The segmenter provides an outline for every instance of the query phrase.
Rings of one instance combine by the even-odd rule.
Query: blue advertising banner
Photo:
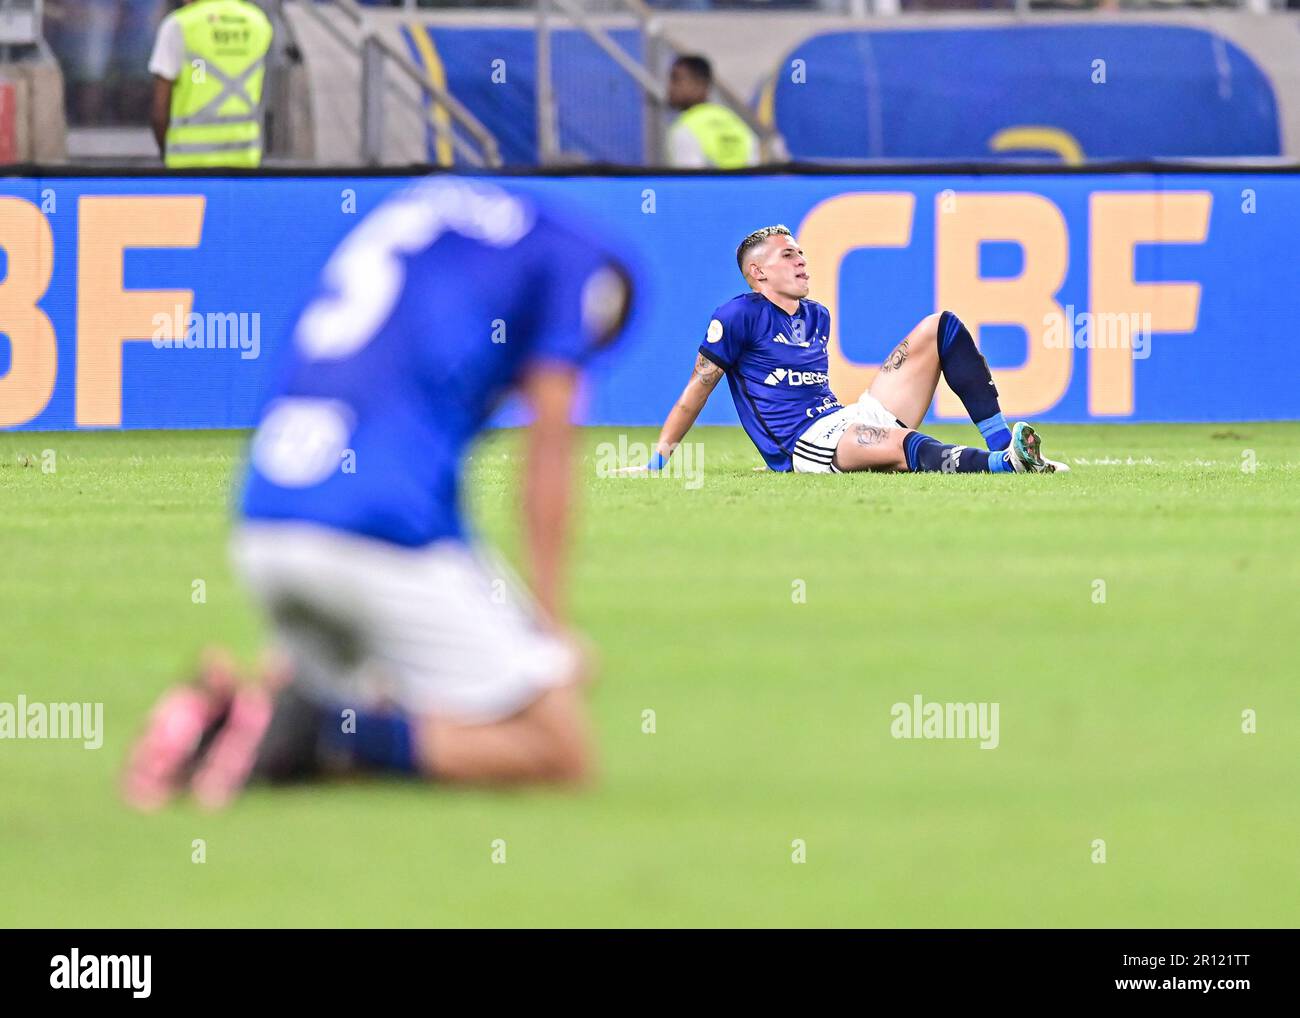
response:
[[[1268,73],[1225,36],[1208,28],[1177,25],[1100,23],[1089,26],[1076,24],[866,30],[817,34],[802,41],[781,64],[773,97],[775,122],[795,159],[1011,159],[1052,154],[1073,165],[1089,159],[1277,155],[1281,150],[1277,99]]]
[[[733,255],[738,240],[759,226],[781,221],[796,231],[810,264],[813,296],[832,311],[831,382],[842,401],[857,398],[894,344],[924,315],[947,307],[969,324],[993,366],[1007,414],[1051,421],[1220,421],[1300,418],[1300,350],[1291,328],[1300,315],[1300,263],[1293,251],[1300,217],[1300,175],[1259,173],[999,175],[652,176],[501,179],[500,184],[525,192],[544,192],[606,225],[637,264],[639,311],[627,337],[595,367],[585,396],[582,419],[593,424],[658,425],[686,381],[714,308],[744,289]],[[360,177],[168,178],[10,178],[0,183],[0,426],[25,429],[251,427],[270,363],[334,244],[406,178]],[[942,386],[929,419],[965,420],[958,400]],[[735,423],[730,399],[719,392],[700,418],[705,423]]]

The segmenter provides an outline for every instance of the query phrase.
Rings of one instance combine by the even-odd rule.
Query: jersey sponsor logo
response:
[[[723,325],[717,318],[710,321],[705,338],[708,343],[717,343],[722,339],[723,333]]]
[[[783,383],[793,386],[818,385],[828,383],[828,374],[824,372],[790,370],[783,368],[778,368],[768,374],[764,381],[766,385],[777,386]]]
[[[842,409],[842,404],[836,399],[830,396],[823,398],[822,403],[809,408],[805,411],[807,418],[813,418],[833,410]]]

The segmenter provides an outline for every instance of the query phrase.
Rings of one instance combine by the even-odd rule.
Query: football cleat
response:
[[[188,782],[196,761],[226,717],[236,683],[233,662],[221,652],[207,652],[201,664],[198,674],[192,682],[168,690],[152,709],[144,730],[131,749],[121,780],[122,797],[133,808],[147,812],[159,809],[174,797]]]
[[[259,748],[270,724],[273,711],[272,697],[265,687],[259,685],[242,687],[235,694],[225,721],[194,771],[190,786],[199,805],[210,810],[220,809],[237,797],[247,784],[257,758]]]
[[[1033,427],[1025,422],[1017,422],[1012,429],[1012,439],[1009,458],[1014,471],[1021,473],[1044,473],[1069,472],[1069,466],[1043,459],[1041,455],[1041,439]]]

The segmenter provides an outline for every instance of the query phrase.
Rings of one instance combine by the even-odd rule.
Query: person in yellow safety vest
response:
[[[189,0],[161,22],[148,68],[155,79],[150,123],[168,168],[216,167],[257,168],[262,160],[262,99],[266,57],[272,41],[272,25],[261,9],[245,0]]]
[[[669,105],[681,112],[668,133],[668,163],[672,167],[732,169],[756,165],[760,161],[759,140],[743,119],[728,107],[708,101],[713,81],[711,65],[705,57],[694,55],[685,55],[677,58],[671,69],[667,97]]]

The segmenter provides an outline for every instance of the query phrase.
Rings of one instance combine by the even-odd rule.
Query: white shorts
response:
[[[874,397],[864,392],[856,403],[824,415],[819,418],[797,438],[792,458],[794,472],[802,473],[841,473],[834,465],[833,455],[843,434],[852,426],[859,423],[881,428],[904,428],[908,427]]]
[[[579,662],[575,649],[540,626],[535,605],[507,567],[486,551],[451,539],[420,548],[409,548],[306,523],[259,522],[244,524],[231,541],[236,567],[266,609],[280,646],[294,662],[294,682],[307,694],[330,702],[367,707],[390,701],[414,713],[428,713],[469,724],[492,723],[517,713],[548,689],[573,681]]]

